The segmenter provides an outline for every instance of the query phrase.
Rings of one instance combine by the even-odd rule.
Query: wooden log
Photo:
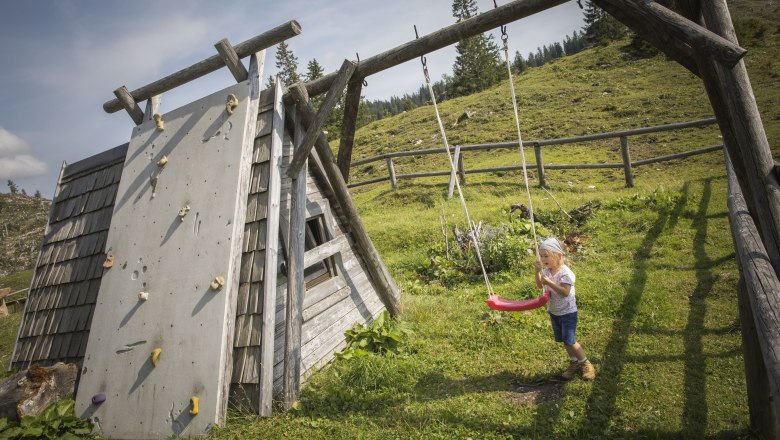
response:
[[[625,135],[620,137],[621,150],[621,154],[623,162],[624,168],[624,172],[626,183],[626,187],[630,188],[634,186],[630,155],[628,144],[628,139]]]
[[[699,58],[697,61],[702,72],[702,78],[714,112],[718,120],[727,150],[749,210],[760,231],[766,251],[776,273],[780,273],[780,188],[773,158],[744,63],[740,62],[732,68],[726,68],[718,63]],[[699,12],[698,5],[687,0],[679,2],[693,19],[702,17],[708,28],[722,36],[736,42],[736,36],[726,2],[722,0],[711,0]]]
[[[349,182],[349,175],[354,139],[363,83],[363,78],[357,78],[349,82],[347,89],[344,106],[344,112],[341,129],[337,163],[345,182]]]
[[[752,311],[746,283],[744,277],[740,276],[737,288],[737,293],[742,339],[742,345],[750,420],[750,427],[760,434],[762,438],[771,439],[776,439],[780,437],[780,426],[772,408],[772,399],[767,372],[761,352],[759,338]]]
[[[129,92],[126,86],[122,86],[114,91],[114,93],[121,105],[126,111],[136,125],[140,125],[143,121],[144,114]]]
[[[145,107],[143,121],[149,121],[154,120],[154,114],[159,113],[160,109],[161,101],[161,95],[155,95],[147,100],[147,103]]]
[[[632,167],[634,167],[673,160],[718,151],[722,151],[724,147],[724,144],[714,146],[668,155],[661,156],[654,158],[637,161],[632,162]]]
[[[348,60],[344,60],[337,76],[337,80],[333,82],[314,118],[309,125],[305,136],[301,144],[296,150],[287,170],[287,175],[291,177],[296,176],[308,157],[317,139],[322,133],[322,126],[339,100],[342,93],[354,71],[356,66],[354,62]]]
[[[762,357],[767,372],[768,390],[771,395],[770,399],[762,399],[760,395],[752,398],[771,402],[776,417],[780,418],[780,353],[777,349],[780,345],[780,318],[774,309],[780,302],[780,281],[770,262],[755,223],[748,210],[742,190],[737,181],[728,155],[726,155],[726,165],[728,178],[728,204],[732,235],[742,275],[747,287],[748,297]],[[750,354],[751,359],[756,354]]]
[[[209,58],[140,88],[134,90],[130,93],[136,102],[141,101],[170,90],[219,69],[225,65],[219,55],[215,55]],[[279,43],[297,35],[301,32],[300,24],[293,20],[236,45],[234,49],[240,59]],[[108,113],[113,113],[123,108],[119,100],[115,99],[103,103],[103,109]]]
[[[382,182],[386,181],[390,179],[390,177],[380,177],[372,179],[366,181],[351,183],[346,186],[349,188],[358,187],[375,183]]]
[[[624,17],[630,17],[633,22],[645,23],[653,28],[658,35],[666,35],[685,43],[698,55],[718,61],[728,67],[734,67],[748,51],[735,43],[693,22],[653,1],[639,0],[595,0],[594,3],[611,13],[604,5],[619,9]]]
[[[457,168],[453,167],[450,171],[450,176],[447,195],[447,199],[452,198],[455,185],[455,180],[457,177]],[[459,145],[455,145],[454,158],[452,163],[453,165],[459,163],[461,154]]]
[[[260,383],[261,394],[260,399],[259,415],[266,417],[271,415],[272,409],[273,386],[274,343],[276,296],[277,263],[279,235],[281,177],[280,162],[283,148],[284,114],[281,83],[277,82],[276,86],[275,95],[270,164],[269,169],[267,230],[263,286],[263,300]]]
[[[493,30],[504,24],[524,18],[567,2],[569,0],[516,0],[439,30],[359,62],[355,74],[357,78],[363,78],[437,50],[456,43],[466,38],[488,31]],[[306,83],[306,88],[310,96],[314,96],[324,93],[335,79],[337,74],[333,72],[316,80]]]
[[[355,241],[356,248],[363,258],[371,278],[375,284],[377,292],[383,303],[392,316],[397,316],[399,311],[398,306],[399,291],[367,233],[349,193],[347,186],[336,164],[328,143],[324,136],[320,135],[317,139],[315,146],[330,185],[333,191],[333,195],[347,220],[346,226],[351,233]],[[301,108],[301,113],[304,124],[310,123],[314,118],[314,111],[306,99],[304,86],[298,83],[298,86],[290,89],[291,96]]]
[[[386,158],[386,164],[388,169],[389,177],[391,184],[392,189],[397,189],[397,182],[396,175],[392,158]],[[343,169],[340,170],[343,172]]]
[[[536,142],[533,144],[535,156],[537,171],[539,182],[540,187],[546,187],[546,181],[545,177],[543,160],[542,159],[541,148],[538,142]]]
[[[223,38],[214,45],[222,61],[226,65],[238,83],[244,81],[248,78],[248,72],[244,66],[234,48],[229,42],[227,38]]]
[[[301,364],[301,329],[303,321],[303,307],[305,287],[304,278],[304,265],[306,214],[306,180],[307,168],[305,163],[292,183],[290,209],[288,278],[287,285],[287,300],[285,322],[285,344],[283,388],[284,404],[285,409],[289,409],[298,398],[300,392]],[[296,120],[295,143],[299,144],[303,139],[302,125]]]

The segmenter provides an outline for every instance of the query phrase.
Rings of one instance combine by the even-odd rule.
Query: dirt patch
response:
[[[518,383],[512,384],[512,390],[507,400],[514,405],[523,405],[536,404],[558,400],[562,397],[563,393],[564,382],[546,381],[546,382],[531,384],[522,384]]]

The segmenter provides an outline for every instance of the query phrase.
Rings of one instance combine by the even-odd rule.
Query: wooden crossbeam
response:
[[[223,59],[218,54],[156,81],[140,88],[133,90],[130,94],[135,102],[146,100],[153,96],[158,95],[198,78],[225,66]],[[234,46],[235,51],[239,59],[253,54],[300,34],[301,28],[297,22],[292,20],[277,27]],[[113,113],[124,108],[119,98],[104,102],[103,109],[108,113]]]
[[[349,174],[358,114],[363,83],[363,78],[352,79],[348,85],[344,106],[344,113],[342,122],[337,162],[339,168],[345,181],[349,182]]]
[[[287,171],[287,175],[292,178],[297,176],[301,168],[305,163],[317,139],[321,134],[323,125],[337,103],[341,95],[356,67],[356,63],[345,59],[338,73],[336,81],[333,82],[324,100],[321,104],[313,120],[309,125],[305,136],[301,144],[296,150]]]
[[[113,92],[121,104],[121,105],[127,112],[136,125],[140,125],[143,121],[144,113],[131,95],[126,86],[121,86]]]
[[[214,45],[220,57],[236,80],[238,82],[245,81],[248,77],[248,72],[244,66],[235,50],[225,37]]]

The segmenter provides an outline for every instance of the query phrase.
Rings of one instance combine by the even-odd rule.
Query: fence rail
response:
[[[645,165],[688,157],[722,150],[723,145],[717,145],[669,155],[635,161],[631,161],[627,137],[632,136],[713,125],[717,123],[715,118],[699,120],[588,135],[544,140],[523,141],[523,147],[533,146],[535,155],[535,163],[527,166],[536,168],[541,187],[546,185],[545,170],[623,168],[627,187],[633,187],[633,168]],[[410,151],[391,152],[352,162],[350,166],[354,167],[385,160],[389,175],[347,184],[351,188],[390,180],[392,188],[396,188],[398,180],[440,176],[450,176],[449,187],[450,197],[456,176],[465,184],[465,174],[471,174],[522,170],[522,166],[510,166],[470,169],[465,169],[463,161],[463,152],[497,149],[517,149],[518,142],[500,142],[483,144],[450,146],[449,150],[453,155],[458,167],[456,171],[449,170],[401,174],[396,174],[393,159],[402,157],[438,154],[444,153],[447,149],[443,147]],[[620,138],[622,162],[617,163],[551,164],[544,165],[541,147],[599,140]]]

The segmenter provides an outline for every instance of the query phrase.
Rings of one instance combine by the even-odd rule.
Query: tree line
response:
[[[9,193],[14,195],[19,194],[27,196],[27,191],[23,188],[20,189],[18,185],[10,179],[6,181],[9,189]],[[39,190],[36,190],[34,196],[36,198],[42,198],[41,194]]]
[[[457,97],[465,96],[482,91],[495,85],[506,77],[506,68],[493,34],[483,33],[462,40],[455,45],[456,55],[451,75],[443,74],[442,79],[431,83],[438,102]],[[517,50],[510,64],[514,74],[521,74],[532,68],[539,67],[564,56],[572,55],[595,45],[602,45],[626,37],[628,29],[615,19],[590,1],[586,1],[583,10],[584,27],[579,31],[575,30],[562,41],[542,46],[524,56]],[[373,121],[398,114],[430,103],[431,99],[427,86],[422,84],[417,91],[381,100],[367,100],[362,97],[358,113],[357,128]],[[324,75],[324,69],[315,58],[308,62],[305,74],[298,73],[298,59],[286,43],[282,41],[277,47],[275,58],[278,79],[287,85],[300,81],[312,81]],[[457,23],[478,15],[476,0],[452,0],[452,14]],[[343,113],[343,95],[324,127],[330,141],[338,137]],[[655,56],[655,49],[634,34],[626,50],[636,57]],[[273,86],[276,79],[269,76],[268,85]],[[316,97],[312,99],[315,108],[321,100]],[[672,0],[661,0],[660,3],[668,5]]]

